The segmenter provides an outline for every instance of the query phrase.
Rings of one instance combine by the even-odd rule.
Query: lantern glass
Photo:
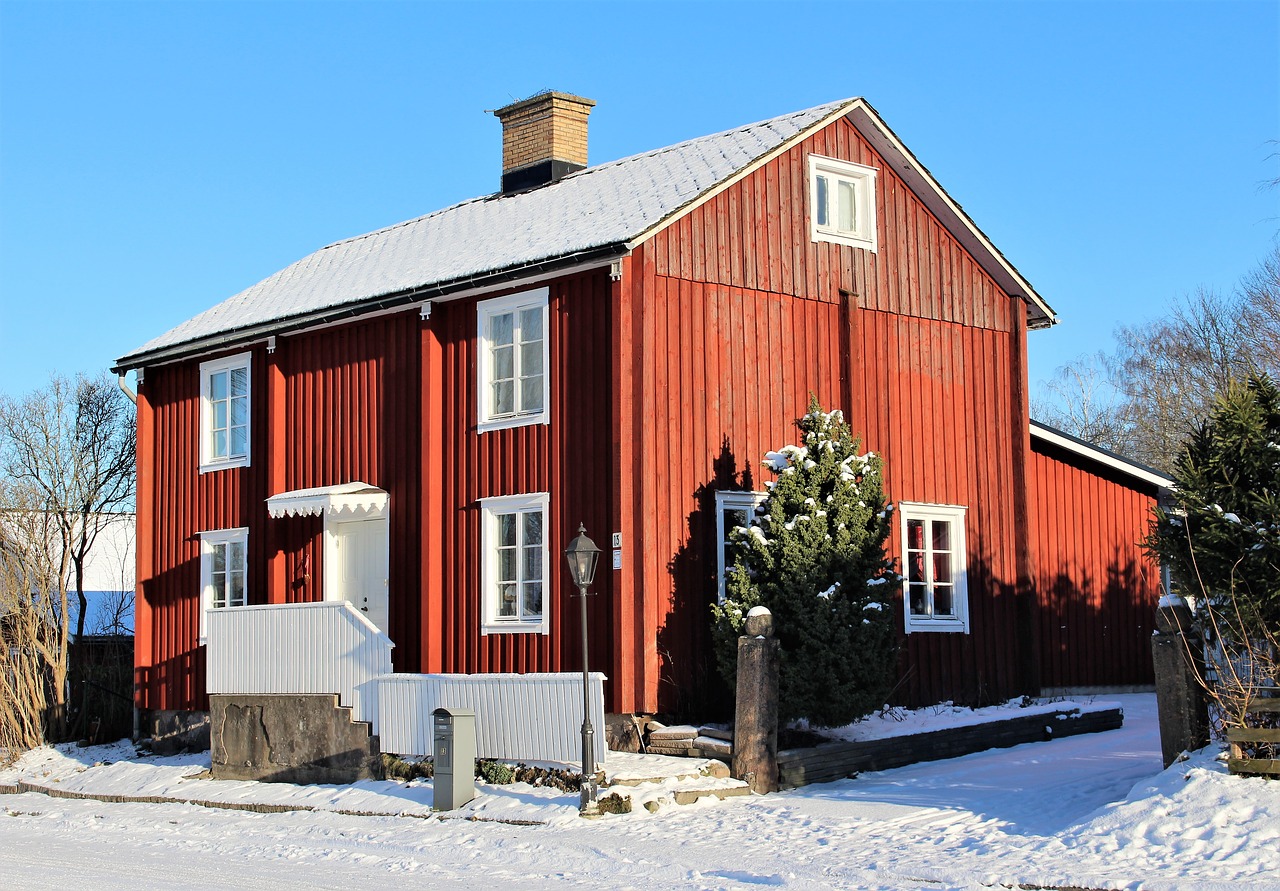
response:
[[[579,535],[572,540],[565,552],[571,575],[576,586],[581,587],[589,586],[593,580],[600,552],[594,543],[585,533],[585,527],[580,524]]]

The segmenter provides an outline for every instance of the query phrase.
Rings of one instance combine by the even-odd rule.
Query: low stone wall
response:
[[[157,754],[166,755],[189,751],[204,751],[210,747],[210,714],[205,711],[175,710],[152,710],[145,713],[141,721],[141,734],[150,739],[150,749]]]
[[[869,741],[829,743],[806,749],[783,750],[778,753],[779,786],[784,789],[845,778],[859,772],[891,769],[919,762],[952,758],[985,750],[1119,728],[1124,720],[1121,708],[1082,713],[1071,710],[1022,716],[1000,721]]]
[[[378,738],[371,735],[369,723],[351,721],[351,709],[339,706],[336,694],[215,694],[210,696],[212,736],[211,757],[213,778],[308,784],[344,784],[366,779],[382,779],[382,770]]]

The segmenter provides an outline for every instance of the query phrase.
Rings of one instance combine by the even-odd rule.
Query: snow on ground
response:
[[[1068,699],[1034,701],[1024,705],[1022,699],[1013,699],[1001,705],[975,709],[956,706],[950,702],[913,710],[892,707],[871,715],[861,721],[843,727],[822,729],[824,735],[851,741],[859,741],[909,735],[962,726],[971,726],[1002,719],[1075,710],[1084,713],[1108,710],[1121,704],[1112,697],[1104,701],[1095,701],[1091,697],[1080,701]]]
[[[314,812],[264,814],[179,804],[123,804],[57,799],[34,793],[0,796],[0,888],[219,888],[262,889],[400,887],[463,888],[483,887],[736,888],[760,887],[885,889],[1068,886],[1102,889],[1280,889],[1280,782],[1228,777],[1213,747],[1162,772],[1152,695],[1113,696],[1126,710],[1125,728],[885,771],[779,794],[714,801],[586,821],[575,817],[576,797],[526,786],[486,787],[473,805],[449,815],[428,815],[430,784],[367,783],[348,787],[310,787],[218,782],[194,777],[208,767],[207,755],[137,759],[129,746],[37,751],[0,776],[0,784],[23,778],[52,786],[114,794],[139,794],[313,806]],[[353,816],[332,810],[401,813],[405,816]],[[485,818],[540,820],[538,825],[484,822]]]

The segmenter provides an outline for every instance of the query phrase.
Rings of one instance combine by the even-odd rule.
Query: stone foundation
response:
[[[203,711],[181,710],[153,710],[143,714],[140,723],[141,736],[150,738],[151,751],[161,755],[175,754],[185,751],[203,751],[210,748],[210,713]]]
[[[336,694],[276,694],[272,695],[218,694],[210,696],[212,736],[211,758],[213,778],[308,784],[344,784],[366,779],[382,779],[382,769],[378,737],[371,735],[368,723],[351,721],[350,709],[339,706]]]

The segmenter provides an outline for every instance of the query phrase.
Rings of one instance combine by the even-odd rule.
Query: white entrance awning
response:
[[[386,491],[363,482],[356,481],[332,486],[297,490],[274,495],[267,499],[268,513],[273,519],[288,516],[321,516],[333,518],[370,519],[385,517],[389,498]]]

